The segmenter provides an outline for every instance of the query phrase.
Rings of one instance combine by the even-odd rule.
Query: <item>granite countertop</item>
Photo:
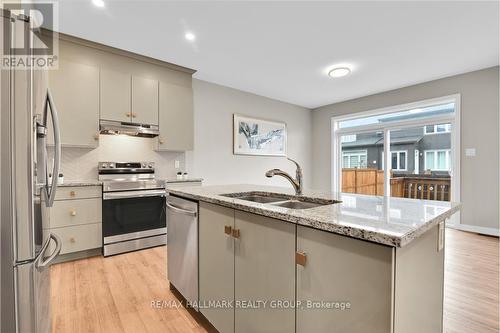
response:
[[[67,180],[69,181],[64,181],[64,183],[62,184],[58,184],[58,187],[74,187],[93,186],[100,186],[102,185],[102,181],[94,180],[79,181],[73,180]]]
[[[292,209],[242,200],[220,195],[231,193],[242,193],[256,191],[294,195],[293,189],[278,187],[251,185],[229,185],[225,186],[209,186],[187,187],[169,190],[171,194],[216,204],[315,228],[321,230],[394,247],[403,247],[459,210],[461,205],[456,203],[363,195],[347,193],[339,193],[304,190],[304,196],[332,200],[337,200],[343,202],[307,209]]]

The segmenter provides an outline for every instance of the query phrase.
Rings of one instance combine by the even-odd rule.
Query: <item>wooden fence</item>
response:
[[[418,177],[405,176],[401,177],[391,177],[390,183],[391,185],[391,196],[396,197],[400,197],[420,199],[435,200],[450,201],[451,185],[451,178]],[[342,171],[342,192],[375,195],[384,195],[384,171],[375,169],[352,169],[344,168]]]

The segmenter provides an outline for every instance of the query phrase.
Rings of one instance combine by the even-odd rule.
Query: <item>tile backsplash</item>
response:
[[[97,163],[100,161],[151,161],[155,162],[156,171],[156,178],[166,178],[175,177],[177,171],[185,171],[185,152],[157,152],[153,150],[154,139],[148,138],[134,137],[122,135],[100,135],[100,139],[99,146],[95,149],[63,147],[62,152],[62,158],[61,167],[65,180],[97,180]],[[180,169],[175,169],[175,160],[179,161]],[[50,150],[49,154],[54,153]]]

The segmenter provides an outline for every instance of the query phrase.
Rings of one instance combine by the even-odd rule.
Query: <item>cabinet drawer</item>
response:
[[[84,186],[82,187],[58,187],[57,190],[55,200],[81,199],[90,198],[98,198],[102,197],[102,186]]]
[[[81,225],[69,227],[46,229],[43,233],[53,233],[59,236],[62,241],[62,245],[61,254],[76,252],[91,249],[102,247],[102,227],[101,223],[94,223],[96,224]]]
[[[53,228],[71,226],[94,223],[101,223],[102,219],[102,202],[101,198],[91,198],[93,199],[70,200],[55,201],[53,207],[49,208],[49,227]]]

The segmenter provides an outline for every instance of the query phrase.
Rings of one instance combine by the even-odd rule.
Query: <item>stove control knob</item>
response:
[[[146,168],[146,163],[143,163],[141,164],[142,168]]]
[[[109,168],[115,168],[115,164],[114,163],[110,163],[109,166]]]
[[[153,168],[153,165],[152,164],[148,164],[148,168]]]
[[[105,167],[106,169],[108,165],[107,164],[107,163],[103,163],[101,166],[101,168],[105,169]]]

